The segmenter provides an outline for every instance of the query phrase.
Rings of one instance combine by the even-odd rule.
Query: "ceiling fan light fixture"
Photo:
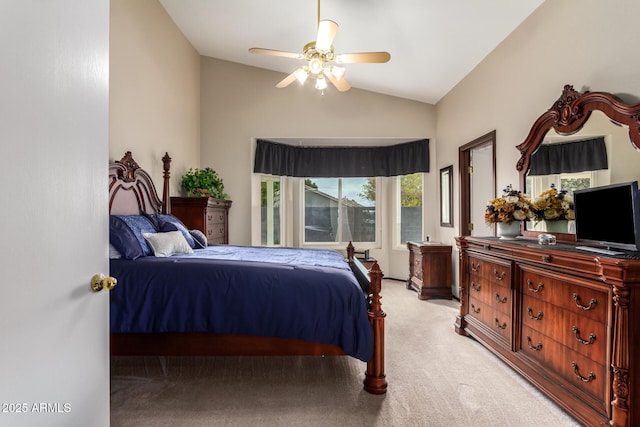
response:
[[[316,80],[315,88],[318,90],[322,90],[326,89],[327,85],[327,83],[324,77],[322,76],[318,76]]]
[[[313,57],[309,62],[309,71],[312,73],[317,75],[317,74],[321,73],[324,67],[322,60],[317,57]]]
[[[304,84],[308,76],[308,72],[305,69],[301,68],[294,73],[296,78],[300,83],[300,84]]]

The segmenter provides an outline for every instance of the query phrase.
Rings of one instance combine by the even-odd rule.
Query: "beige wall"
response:
[[[381,138],[388,137],[411,138],[432,138],[432,156],[435,156],[435,109],[432,105],[355,89],[342,93],[328,89],[324,96],[309,86],[302,87],[295,83],[284,89],[277,89],[274,85],[286,75],[207,57],[201,58],[201,119],[202,127],[201,164],[215,169],[223,177],[226,190],[233,202],[230,224],[230,243],[251,244],[250,223],[253,138]],[[406,276],[406,249],[402,252],[401,277]],[[393,225],[385,222],[391,216],[387,214],[383,221],[385,231]],[[429,178],[428,191],[434,191],[434,182]],[[382,246],[388,249],[389,243],[388,236]],[[393,255],[385,253],[376,255],[385,258]]]
[[[162,182],[162,156],[168,151],[173,160],[172,165],[173,176],[171,194],[177,194],[180,190],[180,178],[188,168],[200,166],[200,56],[179,30],[157,0],[112,0],[110,10],[110,133],[109,154],[110,160],[119,160],[126,151],[131,151],[137,162],[150,173],[157,184]]]
[[[426,206],[426,233],[439,240],[452,243],[459,230],[459,181],[454,181],[454,228],[438,228],[437,170],[452,163],[457,178],[458,147],[492,130],[497,130],[497,188],[519,181],[515,168],[519,154],[515,147],[524,140],[533,121],[557,99],[564,84],[571,84],[578,90],[601,90],[640,98],[640,57],[633,54],[636,19],[640,14],[640,3],[627,0],[582,0],[555,0],[545,2],[471,73],[435,106],[354,89],[342,95],[329,91],[323,96],[312,90],[293,85],[281,91],[273,87],[285,75],[197,55],[156,0],[112,0],[111,5],[111,43],[110,158],[120,158],[124,151],[132,150],[142,167],[150,169],[156,181],[161,178],[161,155],[168,150],[174,159],[172,194],[179,194],[179,179],[188,167],[211,166],[219,172],[233,201],[230,236],[232,244],[250,244],[252,138],[427,137],[432,140],[432,172],[427,179],[427,192],[434,192],[433,204]],[[404,262],[404,253],[388,260],[394,264]]]
[[[550,107],[560,95],[565,84],[572,84],[576,90],[604,91],[620,94],[632,94],[636,103],[640,93],[640,56],[635,54],[637,19],[640,14],[640,2],[628,0],[612,0],[604,2],[599,0],[552,0],[544,3],[470,74],[437,104],[437,135],[438,147],[437,168],[452,163],[457,166],[458,147],[494,129],[497,133],[497,188],[501,189],[508,183],[519,184],[515,167],[520,152],[514,147],[524,141],[535,119]],[[457,218],[454,229],[440,229],[440,239],[452,241],[459,229],[459,185],[456,185],[455,204]]]

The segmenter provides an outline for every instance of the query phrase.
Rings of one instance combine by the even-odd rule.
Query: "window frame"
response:
[[[320,247],[342,249],[350,242],[342,240],[342,228],[339,228],[337,241],[325,242],[310,242],[306,241],[305,230],[305,223],[306,219],[305,210],[306,203],[305,194],[305,179],[324,179],[320,178],[307,177],[305,178],[298,178],[300,190],[299,193],[299,207],[298,211],[299,219],[299,226],[298,230],[299,236],[299,245],[302,247]],[[381,188],[382,183],[380,177],[369,177],[375,179],[376,186],[375,197],[375,227],[374,234],[375,238],[373,242],[360,242],[352,241],[351,243],[359,249],[372,249],[381,247],[381,229],[380,224],[381,218],[381,208],[380,204]],[[341,224],[342,208],[341,198],[338,196],[338,223]],[[339,186],[340,196],[342,193],[342,180],[353,178],[351,177],[330,177],[339,180]]]

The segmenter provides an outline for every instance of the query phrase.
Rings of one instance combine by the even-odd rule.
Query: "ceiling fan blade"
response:
[[[337,32],[338,28],[338,24],[336,22],[329,20],[323,20],[319,22],[315,48],[321,51],[327,51],[330,49]]]
[[[289,85],[297,79],[296,73],[300,72],[299,71],[305,69],[302,67],[297,69],[297,70],[290,74],[282,80],[276,85],[276,88],[283,88]]]
[[[341,63],[384,63],[389,61],[391,56],[388,52],[362,52],[358,53],[352,53],[340,54],[336,55],[336,62]]]
[[[296,59],[301,59],[304,57],[300,54],[291,52],[269,49],[259,48],[250,48],[249,51],[251,53],[258,54],[262,54],[276,56],[291,58]]]
[[[329,70],[325,69],[323,73],[340,92],[344,92],[349,90],[351,87],[344,77],[342,77],[339,79],[330,72]]]

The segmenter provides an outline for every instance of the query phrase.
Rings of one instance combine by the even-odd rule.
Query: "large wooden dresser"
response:
[[[203,197],[171,197],[171,213],[181,220],[188,229],[197,229],[203,232],[207,238],[208,244],[229,244],[228,223],[228,213],[232,202],[229,200],[225,200]]]
[[[459,334],[471,336],[484,345],[582,423],[588,425],[639,426],[640,421],[640,260],[635,253],[614,257],[577,250],[573,244],[542,246],[532,239],[501,240],[497,238],[458,237],[456,241],[460,252],[460,313],[454,327]]]

